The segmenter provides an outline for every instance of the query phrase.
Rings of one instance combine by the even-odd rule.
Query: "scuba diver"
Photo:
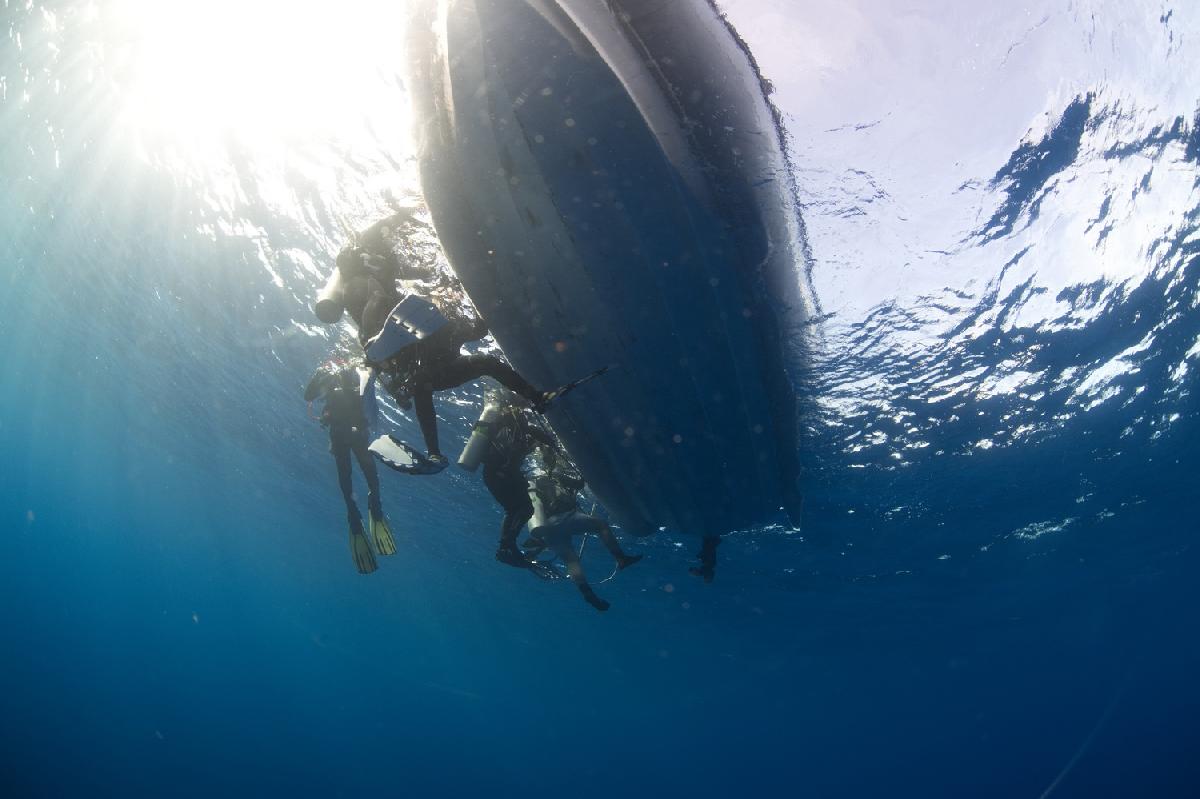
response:
[[[540,446],[537,450],[539,464],[530,485],[530,493],[534,495],[535,512],[526,546],[535,554],[542,549],[549,548],[563,560],[569,576],[587,602],[601,612],[608,610],[611,604],[597,595],[587,581],[579,556],[572,543],[572,535],[595,533],[616,561],[617,570],[621,571],[642,559],[642,555],[628,555],[621,548],[611,528],[603,519],[581,513],[578,504],[578,493],[584,486],[584,481],[574,465],[556,447]]]
[[[337,322],[344,311],[349,313],[357,326],[359,342],[363,345],[380,331],[390,312],[402,298],[396,281],[426,279],[430,277],[429,269],[402,262],[389,239],[393,233],[412,220],[412,210],[405,210],[380,220],[354,235],[354,240],[337,255],[335,267],[326,285],[319,294],[314,309],[318,318],[328,324]]]
[[[402,306],[409,304],[420,307],[421,327],[432,332],[419,338],[381,360],[372,360],[376,353],[374,346],[368,347],[368,363],[381,372],[381,382],[403,408],[413,405],[430,460],[443,466],[448,462],[440,447],[433,393],[454,388],[482,377],[490,377],[530,402],[534,409],[540,411],[548,400],[548,395],[531,385],[500,357],[484,353],[462,354],[461,349],[468,342],[481,339],[487,334],[486,326],[481,319],[449,321],[442,317],[435,327],[429,324],[430,311],[441,316],[430,304],[411,295],[394,310],[376,341],[382,341],[393,329],[392,322],[402,314]]]
[[[480,353],[463,355],[462,346],[487,336],[487,327],[480,318],[448,319],[432,302],[416,293],[400,291],[398,280],[429,281],[437,278],[435,273],[423,267],[402,263],[389,239],[393,231],[412,220],[412,211],[402,211],[377,222],[355,236],[355,242],[342,250],[326,286],[319,293],[314,310],[321,322],[336,323],[345,310],[355,321],[368,366],[379,371],[381,382],[402,408],[414,407],[431,462],[443,467],[448,461],[440,450],[433,392],[452,389],[487,375],[529,400],[538,409],[547,401],[546,395],[524,380],[509,364],[495,355]]]
[[[517,536],[534,511],[523,469],[524,462],[538,444],[553,448],[557,444],[552,435],[536,422],[520,397],[505,389],[491,389],[485,395],[484,409],[458,461],[463,468],[473,471],[482,463],[484,484],[505,513],[501,526],[496,560],[515,567],[528,568],[533,564],[517,546]]]
[[[379,479],[376,465],[369,450],[369,427],[360,386],[360,372],[352,366],[330,361],[315,372],[306,389],[305,400],[311,403],[319,398],[325,401],[320,419],[322,426],[329,430],[330,448],[336,464],[339,483],[347,509],[351,552],[359,573],[367,574],[376,570],[377,564],[363,526],[362,518],[353,496],[351,453],[355,456],[368,486],[368,505],[369,527],[376,548],[381,556],[396,553],[394,540],[382,510]]]

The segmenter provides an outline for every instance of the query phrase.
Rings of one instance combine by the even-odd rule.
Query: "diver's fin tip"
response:
[[[369,511],[369,518],[371,534],[376,549],[381,556],[389,556],[395,554],[397,550],[393,536],[389,526],[382,513],[377,514],[373,511]]]

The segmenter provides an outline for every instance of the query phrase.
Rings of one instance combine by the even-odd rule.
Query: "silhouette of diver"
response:
[[[546,547],[554,551],[565,564],[568,574],[586,601],[599,611],[609,610],[610,603],[596,595],[589,583],[572,541],[574,535],[592,533],[597,535],[616,562],[618,572],[641,560],[642,555],[628,555],[621,548],[610,526],[601,518],[581,513],[578,504],[578,492],[585,486],[582,477],[572,463],[554,447],[541,446],[536,450],[540,464],[531,482],[531,490],[540,506],[542,523],[531,529],[528,545],[534,549]]]
[[[492,496],[505,512],[501,527],[496,560],[517,567],[529,567],[532,563],[521,551],[517,544],[518,533],[533,515],[534,507],[529,495],[529,486],[523,470],[525,461],[538,445],[554,447],[556,442],[552,435],[534,420],[532,413],[524,407],[521,398],[504,389],[492,389],[486,395],[484,413],[476,429],[486,442],[479,460],[483,467],[483,480]]]
[[[487,336],[487,328],[481,319],[447,319],[426,299],[422,305],[442,318],[433,333],[367,364],[380,372],[382,384],[403,408],[414,407],[430,459],[443,464],[447,461],[440,448],[433,393],[454,388],[487,375],[530,401],[536,409],[545,402],[545,394],[531,385],[500,357],[484,353],[462,354],[463,345]],[[400,291],[398,280],[429,280],[436,276],[431,269],[401,262],[390,240],[395,231],[412,221],[412,211],[402,211],[377,222],[355,236],[354,242],[339,252],[333,274],[318,296],[314,311],[323,322],[336,323],[344,309],[355,320],[360,345],[366,350],[370,342],[383,334],[390,322],[402,326],[402,321],[394,315],[401,312],[401,301],[418,294]]]
[[[335,461],[339,484],[347,511],[352,556],[359,572],[365,574],[375,571],[377,567],[353,493],[351,458],[352,452],[368,485],[368,514],[371,536],[380,555],[390,555],[396,552],[394,540],[383,513],[377,467],[369,451],[369,428],[360,391],[360,376],[358,370],[348,365],[331,362],[317,369],[304,392],[306,401],[325,400],[320,422],[329,431],[330,449]]]

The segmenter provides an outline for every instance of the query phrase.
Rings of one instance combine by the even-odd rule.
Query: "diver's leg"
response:
[[[609,603],[598,596],[587,582],[580,560],[572,544],[572,539],[568,536],[559,536],[552,546],[555,552],[564,563],[569,576],[585,600],[599,611],[605,611],[611,607]]]
[[[507,388],[519,394],[535,404],[542,400],[543,394],[522,377],[509,365],[498,357],[484,354],[457,355],[440,364],[431,379],[433,390],[447,390],[486,376],[495,379]]]
[[[511,503],[505,507],[506,513],[502,522],[500,538],[496,554],[497,560],[516,566],[528,566],[531,560],[520,548],[517,543],[517,538],[521,530],[532,516],[533,512],[532,504],[526,494],[524,503]]]
[[[530,562],[517,545],[516,539],[521,529],[533,514],[533,506],[528,494],[526,481],[520,471],[512,472],[488,469],[485,465],[483,478],[488,490],[505,511],[505,515],[502,521],[496,559],[506,564],[526,568]]]
[[[361,435],[353,442],[353,452],[366,481],[368,488],[368,506],[370,511],[381,517],[382,513],[380,485],[378,471],[375,461],[368,448],[369,444],[366,435]]]
[[[516,541],[521,529],[527,524],[533,514],[533,507],[526,493],[524,503],[515,504],[507,508],[505,523],[502,529],[500,545],[516,547]]]
[[[353,494],[351,466],[351,440],[341,435],[331,437],[331,450],[337,467],[339,483],[347,509],[350,547],[353,559],[359,573],[366,574],[376,571],[377,565],[364,530],[361,515],[354,501]]]
[[[369,294],[362,315],[362,322],[360,333],[361,339],[368,340],[377,335],[382,329],[390,313],[398,301],[394,292],[389,294],[377,280],[372,279],[368,280]]]
[[[518,472],[515,477],[510,475],[505,478],[505,485],[503,493],[503,502],[506,512],[505,524],[502,530],[500,545],[515,547],[517,537],[521,529],[533,515],[533,506],[527,490],[527,484],[523,476]]]
[[[500,538],[498,544],[500,548],[516,548],[516,540],[520,530],[532,514],[531,510],[527,513],[525,508],[510,504],[505,507],[505,515],[502,522]]]
[[[501,524],[500,538],[495,555],[496,560],[509,565],[520,568],[527,568],[530,564],[530,559],[521,551],[516,542],[517,535],[527,519],[522,513],[511,508],[505,508],[506,512]]]
[[[436,414],[433,403],[432,390],[423,380],[414,389],[412,396],[415,411],[428,453],[432,457],[443,457],[440,452]]]
[[[390,555],[396,552],[395,541],[382,509],[380,486],[377,467],[369,449],[368,435],[363,431],[356,435],[352,443],[353,451],[368,485],[368,529],[379,555]]]
[[[622,550],[618,541],[610,526],[602,520],[594,517],[588,517],[596,522],[598,526],[594,531],[615,560],[620,571],[643,559],[641,555],[628,555]]]
[[[349,443],[341,440],[331,440],[331,449],[336,465],[339,484],[346,506],[348,514],[351,518],[359,518],[359,511],[354,501]]]

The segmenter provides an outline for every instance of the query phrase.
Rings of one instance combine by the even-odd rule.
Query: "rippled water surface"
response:
[[[409,130],[399,3],[0,2],[0,330],[8,344],[0,376],[0,629],[4,635],[0,783],[10,795],[524,794],[654,794],[1190,796],[1197,792],[1196,492],[1196,370],[1200,368],[1200,6],[1171,0],[1155,3],[727,0],[721,4],[773,87],[799,186],[812,286],[819,305],[801,371],[805,517],[802,528],[747,530],[726,538],[718,580],[706,587],[686,574],[697,541],[664,536],[632,544],[648,559],[603,588],[615,607],[600,617],[567,590],[497,567],[490,556],[498,515],[477,479],[459,473],[425,481],[386,474],[384,491],[401,551],[367,579],[352,572],[325,438],[299,398],[314,362],[352,347],[352,330],[319,325],[308,309],[347,235],[420,196]],[[479,410],[477,386],[439,402],[447,438],[465,433]],[[428,216],[419,215],[400,242],[405,255],[445,269]],[[413,437],[412,416],[389,408],[388,419]]]

